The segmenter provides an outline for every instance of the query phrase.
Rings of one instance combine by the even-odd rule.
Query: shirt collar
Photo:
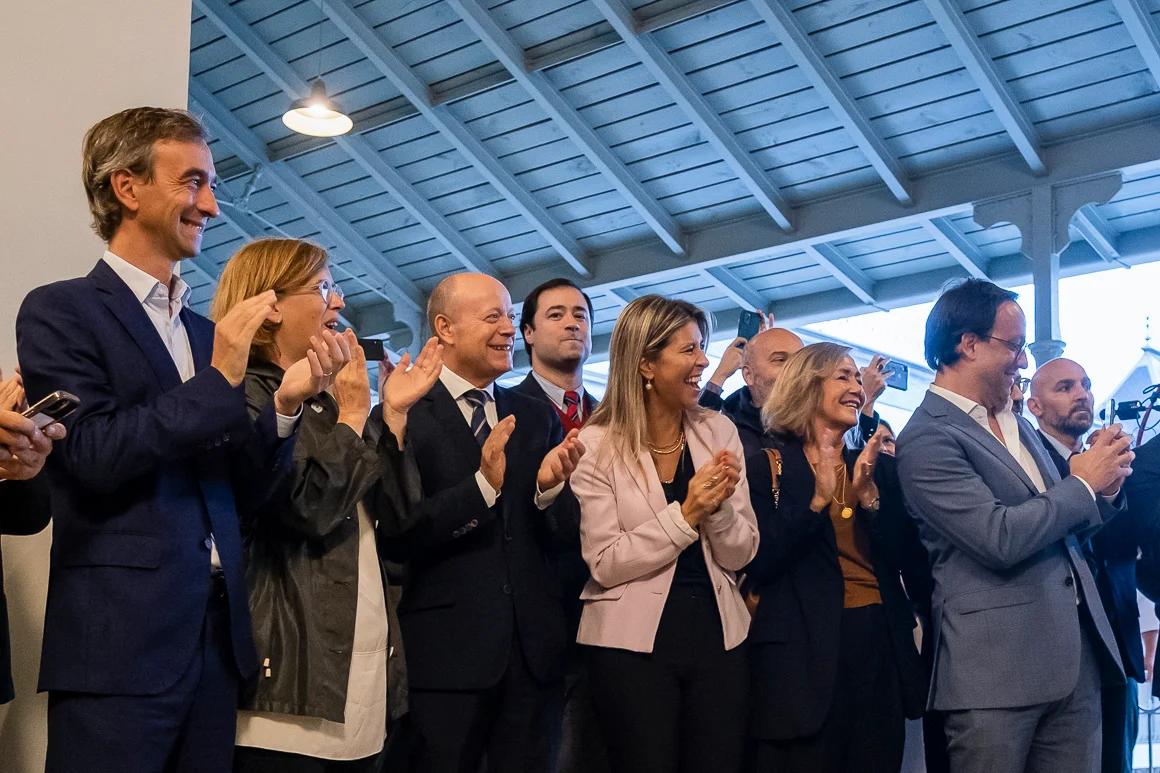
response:
[[[106,249],[102,258],[128,287],[139,302],[145,304],[158,290],[168,301],[179,300],[182,306],[188,305],[191,289],[180,276],[180,264],[175,265],[170,287],[166,288],[156,278]]]
[[[565,389],[556,385],[540,375],[532,369],[531,374],[554,404],[562,409],[564,408],[564,401]],[[583,409],[583,398],[584,392],[582,384],[576,391],[578,396],[580,408]]]
[[[984,417],[986,413],[985,409],[982,405],[967,397],[963,396],[944,387],[932,383],[928,388],[930,392],[948,401],[968,415],[974,417],[978,409],[982,409]]]
[[[480,389],[486,393],[490,399],[494,401],[494,382],[490,383],[484,387],[477,387],[450,369],[447,365],[443,365],[439,378],[454,400],[458,401],[466,392],[476,389]]]
[[[1040,433],[1055,449],[1064,460],[1068,459],[1076,452],[1040,427]]]

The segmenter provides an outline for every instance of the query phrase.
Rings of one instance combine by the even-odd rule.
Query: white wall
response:
[[[91,230],[80,178],[80,145],[84,131],[100,118],[127,107],[141,105],[185,107],[187,99],[191,0],[102,0],[96,3],[73,0],[36,0],[32,2],[4,4],[4,42],[0,49],[0,69],[5,81],[0,152],[4,183],[0,193],[0,365],[7,375],[15,363],[14,318],[20,302],[30,289],[46,282],[86,274],[103,248]],[[45,696],[35,693],[47,575],[48,531],[35,537],[3,538],[4,576],[11,620],[17,701],[0,709],[0,768],[10,773],[43,770]]]

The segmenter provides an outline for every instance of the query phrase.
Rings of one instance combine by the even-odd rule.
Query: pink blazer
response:
[[[584,605],[577,639],[580,643],[650,653],[681,550],[700,539],[724,629],[724,649],[732,649],[745,640],[751,619],[738,590],[735,573],[747,565],[757,552],[758,530],[749,495],[744,466],[744,453],[733,422],[717,413],[698,409],[685,414],[686,436],[694,468],[699,469],[719,450],[729,449],[741,464],[741,480],[732,497],[700,524],[700,534],[688,526],[681,515],[679,503],[667,503],[651,457],[646,449],[634,460],[613,453],[606,439],[606,428],[588,425],[579,435],[587,450],[570,480],[581,507],[581,548],[592,576],[580,595]]]

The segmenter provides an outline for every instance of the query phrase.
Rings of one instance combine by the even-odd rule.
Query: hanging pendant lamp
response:
[[[346,134],[354,127],[350,117],[343,113],[328,97],[324,80],[317,78],[311,83],[311,93],[307,98],[295,101],[282,117],[283,123],[290,129],[301,134],[319,137],[331,137]]]

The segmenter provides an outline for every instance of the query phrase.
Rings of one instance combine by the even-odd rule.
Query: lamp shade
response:
[[[353,121],[337,107],[328,97],[324,81],[319,77],[312,82],[310,95],[302,100],[295,101],[282,118],[284,124],[293,131],[309,136],[330,137],[346,134],[353,128]]]

